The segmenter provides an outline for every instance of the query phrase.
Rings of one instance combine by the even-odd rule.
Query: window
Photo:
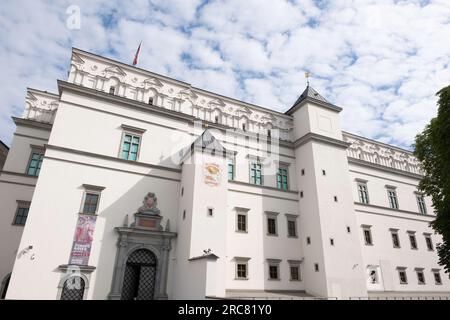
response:
[[[302,176],[305,175],[305,170],[303,169],[301,169],[301,174]]]
[[[411,249],[418,249],[417,244],[416,237],[414,232],[409,232],[408,235],[410,241]]]
[[[268,128],[267,133],[268,138],[271,138],[271,129],[269,129]]]
[[[391,235],[394,249],[395,248],[400,248],[400,243],[398,234],[398,230],[396,229],[391,229]]]
[[[81,210],[80,212],[84,214],[96,214],[98,211],[99,204],[101,192],[104,188],[104,187],[97,186],[85,184],[83,184],[83,186],[85,190],[83,197]]]
[[[15,216],[13,222],[14,225],[21,225],[21,226],[25,225],[28,215],[30,204],[30,202],[26,201],[19,201],[21,200],[17,201],[17,208]]]
[[[182,187],[181,190],[181,196],[185,195],[184,194],[184,187]]]
[[[338,200],[337,196],[334,196],[334,201],[337,202]]]
[[[153,105],[153,97],[150,97],[148,103],[149,105]]]
[[[27,170],[27,175],[33,176],[37,176],[39,175],[43,159],[44,154],[43,150],[32,149],[32,151]]]
[[[326,171],[324,170],[322,170],[322,175],[325,176],[326,176]]]
[[[113,95],[115,94],[115,86],[111,86],[109,89],[109,93]]]
[[[266,211],[265,213],[267,217],[267,234],[270,235],[277,235],[277,219],[278,213],[276,212]]]
[[[398,268],[398,272],[399,276],[400,284],[407,284],[407,277],[405,268]]]
[[[416,195],[417,202],[419,210],[419,212],[423,214],[427,214],[427,211],[424,199],[424,197],[425,196],[417,194],[419,195]]]
[[[434,269],[432,270],[436,286],[437,285],[442,285],[442,282],[439,270],[438,269]]]
[[[98,204],[99,196],[98,194],[90,193],[86,193],[84,202],[83,209],[82,213],[94,214],[97,212],[97,208]]]
[[[297,237],[296,224],[296,220],[288,220],[287,223],[288,233],[288,237]]]
[[[72,276],[74,277],[69,277],[64,283],[63,288],[61,294],[60,300],[83,300],[85,288],[85,282],[83,278],[76,276]]]
[[[433,251],[434,250],[432,241],[431,236],[432,235],[426,234],[425,233],[425,237],[427,248],[429,251]]]
[[[367,204],[369,203],[369,201],[367,185],[366,183],[359,182],[358,185],[358,191],[359,199],[360,203]]]
[[[315,262],[314,267],[315,272],[319,272],[319,265],[320,264],[316,263]]]
[[[288,190],[288,169],[285,167],[281,167],[278,169],[277,178],[277,188],[283,190]]]
[[[129,133],[125,133],[123,139],[123,141],[121,151],[121,158],[127,160],[136,161],[138,158],[139,149],[141,138],[141,137],[142,136]]]
[[[183,210],[183,221],[186,217],[186,210]]]
[[[377,284],[379,282],[377,270],[375,269],[370,269],[369,274],[369,280],[371,284]]]
[[[247,232],[247,215],[242,213],[238,213],[237,216],[237,230],[243,232]]]
[[[207,208],[207,216],[212,217],[213,215],[213,208]]]
[[[388,199],[390,208],[397,209],[399,208],[398,203],[396,192],[394,189],[389,189],[387,190],[388,194]]]
[[[309,246],[311,244],[311,240],[309,236],[306,238],[306,241]]]
[[[235,176],[235,170],[234,159],[228,159],[228,180],[234,180]]]
[[[236,280],[247,280],[248,278],[248,260],[249,262],[250,258],[239,257],[235,257],[236,265],[236,274],[235,276]]]
[[[351,233],[351,229],[348,225],[346,228],[347,229],[347,233]]]
[[[330,245],[333,246],[334,246],[334,239],[332,238],[330,238]]]
[[[421,285],[425,284],[425,279],[423,271],[423,269],[416,269],[417,278],[418,280],[418,284]]]
[[[244,122],[242,125],[242,130],[245,131],[246,131],[246,125]]]
[[[278,280],[280,279],[279,274],[279,263],[282,261],[278,259],[267,259],[268,263],[269,271],[269,280]]]
[[[303,198],[304,194],[303,195],[303,191],[300,191],[300,197]]]
[[[290,281],[301,281],[300,266],[301,261],[299,260],[288,260],[289,265],[290,277]]]
[[[363,226],[363,231],[365,243],[365,245],[373,245],[372,237],[371,232],[370,226]]]
[[[250,168],[250,183],[252,183],[258,185],[262,185],[262,175],[261,164],[259,163],[251,163]]]

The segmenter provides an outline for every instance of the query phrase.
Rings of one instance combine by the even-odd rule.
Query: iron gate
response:
[[[126,263],[121,298],[123,300],[152,300],[154,297],[156,269],[157,261],[153,252],[145,249],[140,249],[133,252],[128,258]]]

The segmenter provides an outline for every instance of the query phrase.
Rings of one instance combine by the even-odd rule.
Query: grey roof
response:
[[[299,97],[293,106],[297,105],[299,103],[304,100],[308,98],[328,103],[328,101],[315,90],[315,89],[308,85],[301,95]]]
[[[216,153],[221,153],[225,154],[226,153],[226,149],[222,146],[220,142],[215,139],[215,138],[207,128],[192,144],[191,146],[191,150],[199,148],[203,151],[206,149],[206,150],[211,152],[212,151]]]

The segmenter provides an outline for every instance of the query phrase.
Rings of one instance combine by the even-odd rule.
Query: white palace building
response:
[[[73,49],[67,81],[58,80],[58,94],[28,89],[22,118],[13,117],[16,128],[10,150],[0,176],[0,278],[2,299],[175,299],[272,298],[307,299],[311,298],[364,299],[375,297],[445,299],[450,298],[450,279],[438,262],[436,246],[441,240],[428,224],[435,219],[431,201],[416,189],[422,175],[419,163],[409,151],[342,131],[339,116],[341,109],[308,86],[289,110],[281,113],[210,92],[171,78],[77,49]]]

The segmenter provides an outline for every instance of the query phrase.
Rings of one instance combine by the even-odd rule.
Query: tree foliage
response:
[[[432,198],[436,218],[431,224],[434,231],[442,236],[443,241],[437,246],[437,250],[439,258],[439,263],[450,276],[450,85],[438,91],[438,112],[437,117],[433,118],[425,128],[424,131],[416,136],[414,148],[414,153],[420,162],[425,173],[425,176],[419,184],[419,190]]]

